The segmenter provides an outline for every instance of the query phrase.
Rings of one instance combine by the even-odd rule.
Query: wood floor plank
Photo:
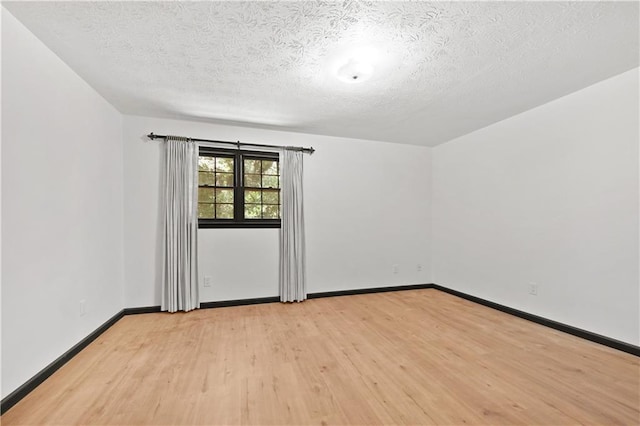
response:
[[[569,424],[640,425],[640,358],[580,339],[433,289],[311,299],[301,304],[269,304],[202,310],[189,313],[132,315],[123,318],[0,418],[3,425],[224,425],[324,425],[431,424],[562,425]]]

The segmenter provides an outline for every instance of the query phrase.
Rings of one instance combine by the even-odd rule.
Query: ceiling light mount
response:
[[[336,74],[337,78],[347,83],[360,83],[366,81],[372,76],[374,69],[371,64],[361,59],[353,57],[348,57],[342,61],[341,65],[339,64]]]

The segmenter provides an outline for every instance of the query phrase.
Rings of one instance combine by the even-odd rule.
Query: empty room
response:
[[[1,2],[1,424],[6,425],[640,425],[640,2],[504,2],[346,1]]]

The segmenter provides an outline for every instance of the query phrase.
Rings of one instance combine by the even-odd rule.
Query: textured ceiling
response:
[[[3,2],[4,6],[122,113],[195,119],[295,131],[433,146],[511,116],[639,65],[639,3],[633,2],[269,2]],[[360,54],[367,54],[369,80],[351,84],[337,78],[335,71]]]

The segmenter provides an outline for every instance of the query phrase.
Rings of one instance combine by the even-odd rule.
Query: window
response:
[[[279,157],[277,153],[230,150],[202,147],[199,152],[198,171],[198,208],[199,228],[225,227],[280,227],[280,180]]]

